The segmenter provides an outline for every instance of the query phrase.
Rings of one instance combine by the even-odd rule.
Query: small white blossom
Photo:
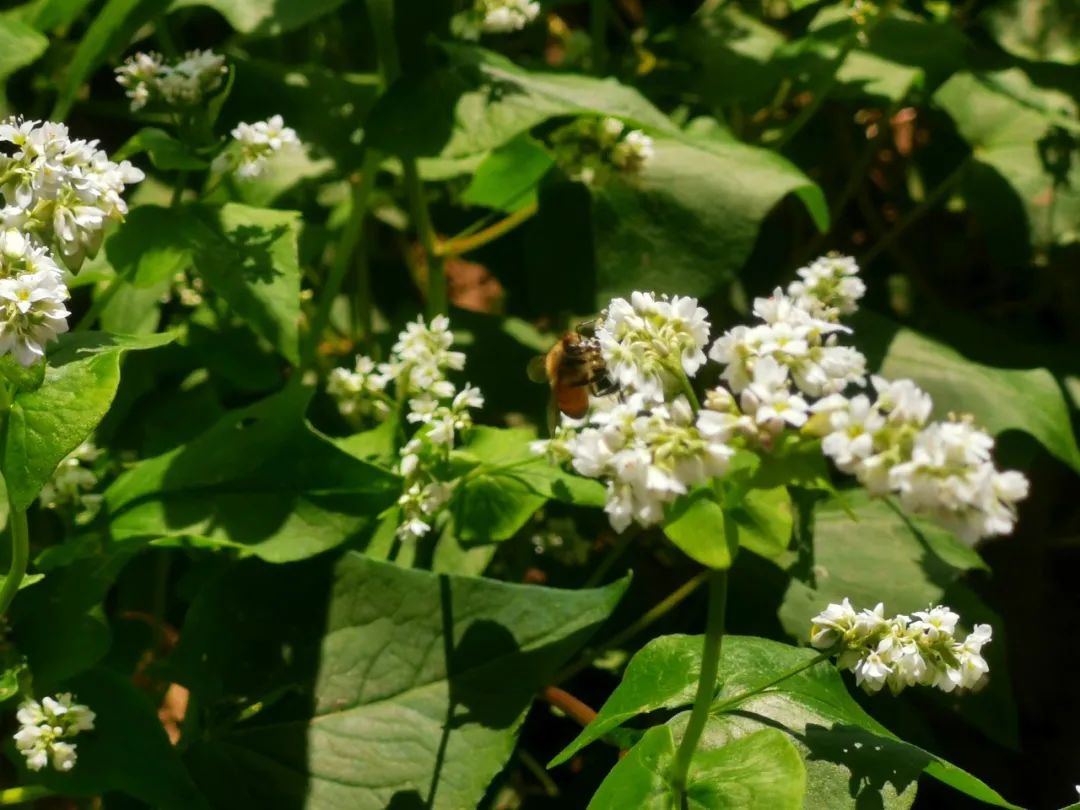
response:
[[[652,159],[655,153],[653,139],[640,130],[635,130],[628,133],[612,148],[611,157],[612,163],[620,169],[629,172],[638,171]]]
[[[42,506],[49,509],[61,509],[67,507],[77,510],[76,518],[77,522],[83,522],[92,517],[100,505],[102,496],[93,492],[99,481],[97,473],[88,466],[98,459],[102,452],[92,442],[88,441],[80,445],[60,463],[49,482],[43,487],[39,497]]]
[[[858,276],[859,269],[853,258],[832,254],[815,260],[812,264],[797,271],[800,280],[790,283],[786,291],[800,306],[818,317],[828,320],[836,320],[839,316],[852,314],[858,309],[857,303],[864,295],[867,287]]]
[[[634,292],[629,300],[618,298],[611,302],[596,336],[610,374],[627,393],[637,393],[653,401],[664,401],[667,395],[679,389],[681,376],[693,377],[706,360],[704,348],[708,340],[710,327],[706,312],[694,298],[658,296],[650,293]]]
[[[0,355],[10,353],[21,365],[30,366],[44,356],[46,344],[68,329],[67,318],[69,314],[64,303],[68,297],[68,291],[63,282],[61,272],[43,248],[34,245],[15,231],[7,231],[2,238],[3,245],[0,251]]]
[[[93,256],[100,247],[106,224],[121,221],[128,211],[122,196],[125,186],[143,180],[144,174],[127,162],[113,163],[94,141],[71,139],[64,124],[8,119],[0,127],[0,141],[14,146],[10,154],[0,155],[0,190],[6,203],[0,214],[4,226],[31,235],[36,243],[55,248],[69,269],[76,271],[87,256]]]
[[[655,156],[654,140],[643,131],[630,129],[619,119],[612,117],[582,117],[554,131],[551,138],[557,164],[571,177],[588,184],[600,184],[617,175],[632,175],[642,170]]]
[[[540,12],[540,4],[534,0],[477,0],[476,11],[481,17],[481,29],[486,33],[511,33],[522,29],[536,19]]]
[[[269,158],[285,149],[300,147],[300,142],[294,130],[286,126],[281,115],[275,115],[266,120],[253,123],[240,123],[231,132],[234,142],[233,147],[222,153],[215,161],[215,167],[219,170],[234,170],[239,177],[250,178],[261,174]]]
[[[70,693],[62,693],[53,698],[47,697],[40,702],[28,700],[20,704],[16,717],[21,727],[14,735],[17,750],[26,757],[28,769],[38,771],[51,764],[53,768],[63,772],[70,771],[76,763],[76,745],[67,741],[82,732],[94,729],[95,713],[85,706],[75,703]]]
[[[221,86],[223,78],[227,71],[224,57],[209,50],[192,50],[174,64],[166,64],[161,54],[139,52],[132,55],[120,67],[116,68],[117,82],[127,90],[126,94],[131,100],[131,111],[137,111],[152,102],[160,102],[168,106],[187,107],[198,105]]]
[[[831,604],[811,621],[810,642],[816,649],[833,651],[837,656],[837,665],[854,673],[857,685],[873,694],[887,685],[894,694],[913,685],[933,686],[948,692],[958,689],[976,690],[984,685],[989,669],[981,653],[983,646],[991,640],[992,632],[989,625],[978,625],[962,642],[955,637],[959,616],[947,607],[934,606],[914,614],[915,620],[903,614],[886,620],[880,603],[873,611],[856,612],[846,598],[839,604]]]

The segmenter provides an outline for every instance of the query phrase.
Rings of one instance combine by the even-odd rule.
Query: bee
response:
[[[529,378],[536,382],[547,382],[550,386],[552,398],[552,420],[553,424],[556,410],[573,418],[581,418],[587,412],[591,396],[602,396],[613,393],[618,386],[609,376],[597,339],[589,333],[589,324],[582,324],[577,330],[568,332],[544,355],[534,358],[528,369]]]

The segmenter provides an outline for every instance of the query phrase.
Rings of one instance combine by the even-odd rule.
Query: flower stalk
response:
[[[725,620],[728,577],[727,570],[719,570],[712,573],[710,578],[706,628],[699,679],[691,714],[679,746],[674,757],[669,774],[670,782],[685,802],[688,771],[710,713],[710,709],[716,690]]]
[[[11,552],[11,562],[9,570],[0,589],[0,616],[6,615],[24,577],[27,569],[29,554],[29,536],[27,519],[25,510],[19,509],[9,500],[9,522],[12,541]]]

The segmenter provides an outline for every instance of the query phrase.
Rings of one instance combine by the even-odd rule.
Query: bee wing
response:
[[[530,380],[537,383],[548,383],[548,378],[546,364],[546,355],[539,355],[531,359],[527,367],[527,373]]]

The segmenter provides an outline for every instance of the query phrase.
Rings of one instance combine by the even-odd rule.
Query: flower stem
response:
[[[727,570],[719,570],[711,573],[709,581],[709,595],[706,628],[698,685],[689,721],[671,765],[669,777],[672,785],[685,802],[687,781],[690,764],[710,713],[710,707],[716,691],[724,627],[727,591]]]
[[[333,266],[318,300],[318,307],[311,323],[308,350],[308,364],[316,356],[319,343],[328,322],[333,303],[339,293],[350,263],[358,250],[363,250],[363,232],[367,209],[381,156],[374,150],[368,149],[363,159],[358,180],[352,184],[352,199],[350,217],[344,226],[336,247]],[[368,338],[367,331],[370,327],[370,290],[358,290],[357,300],[363,300],[368,312],[358,313],[358,321],[364,329],[363,337]],[[357,283],[363,287],[370,281],[366,278],[360,278]]]
[[[26,572],[29,554],[29,536],[26,512],[17,508],[9,501],[9,521],[12,545],[11,550],[11,564],[7,575],[0,590],[0,616],[5,616],[17,592]]]
[[[419,174],[416,160],[411,158],[402,158],[405,189],[409,202],[412,221],[425,255],[427,267],[426,291],[427,313],[429,318],[448,312],[448,296],[444,261],[437,249],[437,239],[423,192],[423,186]]]
[[[37,785],[16,787],[0,790],[0,806],[21,804],[57,795],[55,791],[43,786]]]
[[[603,653],[611,649],[616,649],[639,634],[672,611],[703,585],[709,576],[709,571],[703,571],[686,582],[642,615],[631,624],[596,647],[584,651],[578,660],[556,675],[553,681],[557,683],[563,683],[587,667]]]
[[[763,683],[752,687],[740,693],[722,701],[711,708],[710,713],[716,715],[720,714],[750,698],[783,681],[830,658],[835,653],[835,649],[830,649],[787,670]]]
[[[458,237],[441,242],[436,245],[436,252],[441,256],[458,256],[476,249],[491,242],[514,229],[535,215],[538,210],[538,202],[532,202],[515,211],[502,219],[472,235]]]
[[[599,75],[604,75],[607,65],[607,27],[608,11],[607,4],[609,0],[590,0],[590,34],[592,50],[592,73]]]
[[[701,410],[700,402],[693,388],[689,378],[683,369],[681,364],[677,361],[670,366],[678,378],[683,393],[687,398],[695,414]]]

